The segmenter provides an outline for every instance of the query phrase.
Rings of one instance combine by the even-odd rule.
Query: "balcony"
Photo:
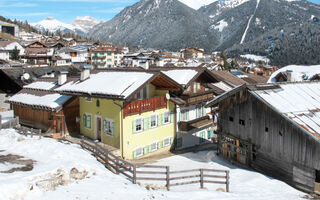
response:
[[[102,66],[106,65],[106,62],[96,61],[91,61],[92,66],[93,65],[97,65]]]
[[[144,100],[141,100],[132,102],[125,104],[123,111],[125,117],[138,114],[140,115],[142,113],[150,111],[154,111],[158,109],[166,108],[167,106],[167,101],[164,95],[159,97],[156,97]]]
[[[92,59],[106,59],[106,56],[104,55],[94,55],[93,54]]]
[[[184,121],[178,122],[178,127],[179,131],[183,132],[187,132],[197,128],[200,128],[212,124],[212,119],[209,118],[209,116],[205,116],[200,118],[199,118],[189,121]]]
[[[194,105],[199,103],[203,103],[213,99],[215,97],[214,92],[214,90],[210,90],[206,91],[200,92],[190,94],[186,94],[181,96],[181,99],[185,100],[188,104],[192,104]]]

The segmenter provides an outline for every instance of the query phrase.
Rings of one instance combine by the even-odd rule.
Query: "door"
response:
[[[97,117],[96,120],[96,125],[97,139],[101,141],[102,127],[102,122],[101,117]]]

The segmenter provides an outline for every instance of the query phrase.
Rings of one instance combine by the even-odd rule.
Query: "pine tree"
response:
[[[17,49],[16,45],[11,54],[11,58],[9,59],[14,60],[19,60],[19,52],[21,52]]]

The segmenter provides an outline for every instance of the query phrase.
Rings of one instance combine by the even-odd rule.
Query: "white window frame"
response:
[[[169,111],[167,111],[163,113],[163,120],[164,124],[163,122],[164,126],[166,124],[170,124],[171,122],[171,112]],[[166,114],[168,114],[168,122],[166,122]]]
[[[144,147],[141,146],[134,149],[134,150],[136,154],[136,158],[140,157],[144,155]],[[138,155],[137,152],[138,149],[141,149],[141,154]]]
[[[139,118],[135,119],[135,133],[140,133],[144,131],[144,118]],[[137,121],[140,120],[141,120],[141,130],[137,130]]]
[[[151,129],[159,127],[158,126],[158,116],[159,118],[158,114],[152,114],[154,115],[150,115],[150,127]],[[155,124],[153,127],[152,124],[152,117],[155,117]]]
[[[103,124],[103,131],[106,135],[110,136],[114,136],[114,130],[112,130],[112,123],[114,124],[114,121],[112,119],[106,118],[104,119],[108,125],[109,122],[110,126],[110,130],[111,130],[110,132],[106,131],[104,124],[104,121]]]
[[[170,142],[172,137],[168,137],[164,139],[163,142],[163,147],[165,147],[170,146],[171,142]],[[168,144],[165,144],[166,139],[167,140],[169,141]]]
[[[88,102],[92,102],[92,98],[90,97],[85,97],[85,101]]]
[[[158,149],[158,145],[159,141],[155,141],[157,142],[154,142],[150,144],[151,148],[151,152],[157,151]],[[155,143],[155,149],[152,149],[152,145],[154,145]]]
[[[92,130],[92,114],[90,113],[84,113],[85,116],[86,114],[86,121],[84,125],[85,128],[89,130]],[[91,118],[90,123],[90,128],[89,128],[86,126],[87,122],[87,116],[90,116],[90,120]]]
[[[180,109],[180,114],[181,118],[180,121],[188,121],[189,117],[190,116],[186,116],[189,114],[189,109]]]

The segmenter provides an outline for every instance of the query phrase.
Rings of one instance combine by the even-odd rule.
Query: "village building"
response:
[[[151,57],[151,54],[148,55],[147,53],[129,53],[125,55],[124,55],[122,59],[122,66],[125,67],[140,67],[145,69],[149,69],[149,68],[154,62],[154,58]]]
[[[11,23],[0,21],[0,33],[4,33],[9,34],[13,36],[18,38],[19,36],[19,26]]]
[[[184,68],[178,69],[176,68],[172,69],[166,68],[168,69],[161,68],[165,74],[183,86],[183,91],[173,93],[173,97],[171,99],[176,105],[176,144],[175,149],[179,150],[206,144],[211,142],[214,134],[215,124],[212,123],[212,118],[216,116],[211,116],[210,108],[205,108],[206,103],[211,100],[217,95],[222,93],[223,91],[218,91],[209,85],[218,82],[217,78],[208,70],[200,67],[201,68]]]
[[[7,41],[0,41],[0,60],[3,60],[7,61],[11,60],[12,54],[15,49],[15,48],[19,51],[24,48],[17,42]]]
[[[114,150],[114,153],[126,159],[134,159],[152,154],[170,150],[173,145],[173,141],[175,137],[175,107],[174,103],[170,101],[169,91],[176,91],[181,90],[180,85],[162,73],[158,72],[149,72],[141,70],[132,70],[126,71],[122,70],[93,70],[85,69],[82,73],[79,81],[73,83],[57,89],[60,94],[76,96],[79,97],[80,107],[80,133],[87,137],[100,141]]]
[[[289,65],[289,66],[284,67],[274,72],[270,77],[268,81],[268,83],[281,82],[294,82],[311,81],[320,80],[320,65],[306,66],[293,65]]]
[[[68,83],[73,80],[67,77],[67,71],[61,71],[58,77],[50,78],[42,78],[28,85],[24,86],[22,90],[8,99],[6,103],[10,103],[15,115],[19,117],[19,121],[22,125],[39,129],[46,133],[58,134],[58,137],[70,134],[76,135],[79,131],[79,122],[76,117],[79,117],[79,98],[70,96],[57,94],[54,90]]]
[[[94,69],[105,68],[113,68],[115,65],[115,53],[116,49],[114,47],[110,46],[98,46],[90,49],[91,63],[91,64]]]
[[[193,47],[189,47],[191,48],[181,49],[180,54],[181,52],[181,57],[186,60],[187,59],[200,59],[204,58],[204,49],[200,49]]]
[[[40,42],[36,41],[37,42],[33,42],[25,47],[25,49],[21,49],[19,55],[22,62],[29,65],[36,66],[48,66],[52,64],[52,58],[54,54],[54,49],[52,48],[47,47],[46,45]]]
[[[293,186],[307,192],[320,192],[320,164],[319,160],[320,146],[319,140],[320,130],[320,92],[320,82],[301,82],[299,83],[263,84],[252,85],[250,86],[245,85],[239,86],[215,98],[207,106],[212,108],[212,112],[218,114],[218,150],[220,154],[230,160],[236,161],[249,166],[268,175],[284,181]]]
[[[81,65],[82,64],[86,64],[90,62],[89,50],[88,46],[72,46],[68,47],[69,46],[61,48],[58,52],[58,56],[60,54],[66,54],[70,56],[71,56],[71,61],[73,64],[77,64]]]

